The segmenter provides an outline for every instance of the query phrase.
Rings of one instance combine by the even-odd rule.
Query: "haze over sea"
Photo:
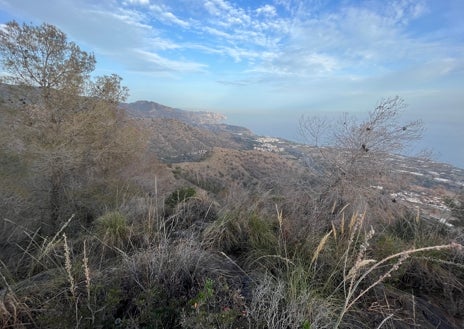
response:
[[[455,124],[435,122],[436,123],[426,123],[425,126],[426,131],[423,138],[415,143],[405,154],[410,156],[421,155],[423,151],[432,152],[432,160],[448,163],[464,169],[464,153],[463,144],[464,136],[461,123],[457,122]],[[239,114],[234,113],[227,115],[226,123],[236,125],[243,126],[248,128],[258,135],[278,137],[297,142],[305,142],[298,130],[301,115],[287,115],[280,113],[273,115],[262,115]],[[332,117],[336,119],[340,113],[334,113]],[[442,130],[450,129],[447,134],[443,134]]]
[[[423,119],[426,129],[423,139],[411,154],[423,148],[433,149],[436,160],[464,168],[464,37],[464,0],[348,0],[340,1],[318,0],[104,0],[98,1],[76,0],[0,0],[0,24],[11,20],[36,24],[48,23],[55,25],[86,51],[95,53],[97,60],[97,75],[117,73],[132,92],[129,101],[150,100],[169,106],[184,109],[198,109],[226,114],[230,123],[248,127],[257,134],[275,136],[298,141],[298,121],[302,114],[325,114],[331,118],[342,112],[363,113],[373,109],[380,99],[399,95],[408,105],[405,119]]]

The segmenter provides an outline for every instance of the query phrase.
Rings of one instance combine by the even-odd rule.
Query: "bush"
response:
[[[131,231],[129,227],[125,216],[118,211],[113,211],[107,213],[100,217],[96,221],[96,231],[98,236],[106,246],[107,245],[110,247],[122,248],[126,243],[130,236]]]
[[[451,215],[457,219],[452,222],[452,224],[460,226],[464,226],[464,192],[461,192],[457,197],[453,198],[446,198],[445,200],[445,204],[449,207],[451,211]]]
[[[166,199],[165,202],[166,206],[172,209],[178,204],[187,200],[194,197],[196,193],[195,189],[191,187],[183,187],[185,188],[180,188],[171,193]]]

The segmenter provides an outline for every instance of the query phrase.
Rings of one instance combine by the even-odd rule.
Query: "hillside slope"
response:
[[[152,118],[157,118],[174,119],[192,124],[216,124],[226,119],[225,116],[217,113],[201,111],[187,111],[166,106],[155,102],[147,101],[138,101],[131,103],[124,103],[119,105],[131,115],[135,117]]]

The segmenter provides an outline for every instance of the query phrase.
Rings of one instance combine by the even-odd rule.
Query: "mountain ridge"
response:
[[[143,123],[149,129],[151,136],[151,148],[160,160],[168,164],[176,164],[174,172],[179,173],[186,179],[192,182],[198,181],[201,188],[209,185],[214,191],[230,184],[244,184],[250,186],[260,181],[279,181],[278,185],[284,182],[278,174],[287,172],[286,177],[290,177],[290,172],[313,172],[316,176],[324,162],[317,147],[297,143],[276,137],[259,136],[245,127],[233,126],[208,119],[216,117],[209,112],[195,112],[172,108],[154,102],[140,101],[124,107],[130,111],[131,116]],[[448,164],[399,155],[391,155],[386,160],[402,184],[394,190],[385,191],[392,199],[407,204],[411,207],[421,207],[435,219],[441,220],[450,213],[444,201],[445,197],[450,197],[464,187],[464,170]],[[335,149],[325,148],[325,152],[339,152]],[[379,185],[371,188],[384,189]],[[276,164],[277,171],[270,167]],[[235,178],[231,180],[225,178],[230,176]],[[261,173],[255,178],[255,173]]]
[[[215,112],[199,111],[188,111],[167,106],[156,102],[144,100],[139,100],[131,103],[122,103],[120,106],[128,112],[132,117],[157,118],[175,119],[193,124],[217,124],[227,119],[226,116]]]

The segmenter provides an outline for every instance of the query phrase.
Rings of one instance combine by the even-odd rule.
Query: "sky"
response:
[[[183,109],[213,111],[227,115],[229,123],[245,126],[260,134],[298,140],[297,128],[301,115],[325,114],[335,116],[343,112],[359,114],[372,110],[380,99],[399,95],[408,105],[404,119],[423,119],[426,131],[417,148],[433,149],[435,159],[464,168],[464,37],[464,0],[168,0],[0,0],[0,25],[10,20],[35,24],[46,22],[57,26],[83,49],[96,54],[98,75],[118,73],[131,91],[129,101],[148,100]]]

